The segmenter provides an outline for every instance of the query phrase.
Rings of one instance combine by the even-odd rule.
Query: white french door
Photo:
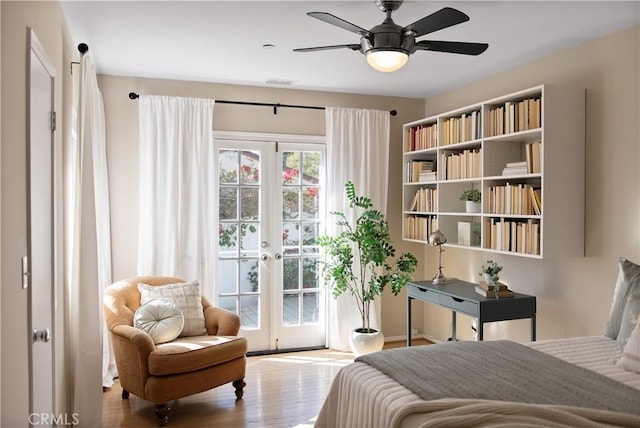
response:
[[[326,342],[326,298],[319,273],[319,249],[315,242],[323,229],[324,207],[324,145],[305,142],[276,142],[216,139],[218,222],[216,257],[217,280],[215,300],[218,306],[237,312],[241,318],[241,334],[249,340],[249,351],[259,351],[324,346]]]

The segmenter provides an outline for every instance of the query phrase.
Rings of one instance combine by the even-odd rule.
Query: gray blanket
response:
[[[577,366],[531,348],[511,341],[467,342],[463,341],[388,350],[359,357],[355,360],[369,364],[406,387],[424,400],[447,398],[483,399],[527,403],[565,405],[635,414],[640,414],[640,391],[595,372]]]

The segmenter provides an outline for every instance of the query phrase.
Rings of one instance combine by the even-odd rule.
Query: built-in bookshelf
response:
[[[439,228],[447,237],[449,246],[536,258],[573,257],[584,256],[585,90],[541,85],[412,122],[404,125],[403,239],[426,243],[430,233]],[[463,190],[476,189],[482,191],[480,212],[466,212],[464,202],[459,198]]]

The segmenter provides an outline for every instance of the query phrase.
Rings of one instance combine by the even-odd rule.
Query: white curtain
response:
[[[79,91],[75,110],[77,114],[71,145],[67,151],[67,180],[69,193],[66,206],[67,242],[66,250],[67,316],[69,341],[71,402],[75,413],[82,415],[82,425],[87,426],[97,426],[101,425],[102,401],[102,386],[112,386],[115,368],[102,311],[102,290],[111,283],[110,211],[104,116],[102,96],[98,87],[95,70],[89,55],[85,54],[81,59],[79,71]]]
[[[213,230],[215,209],[213,188],[216,168],[214,164],[213,134],[213,100],[160,96],[140,96],[139,104],[140,155],[139,159],[140,181],[140,195],[138,255],[138,274],[178,276],[187,280],[200,280],[203,293],[207,296],[213,296],[214,273],[213,246],[216,242],[217,231]]]
[[[347,181],[353,181],[358,195],[365,195],[371,198],[375,208],[384,213],[386,212],[388,180],[388,169],[390,130],[390,112],[384,111],[327,107],[326,113],[327,159],[327,203],[328,211],[343,211],[347,216],[352,215],[345,197],[344,186]],[[345,294],[339,298],[330,300],[329,348],[341,350],[349,350],[349,336],[352,330],[361,326],[361,320],[354,297]],[[372,306],[370,319],[372,328],[380,329],[380,303],[378,298]],[[327,234],[332,235],[339,233],[340,229],[335,223],[333,216],[329,216],[327,223]]]

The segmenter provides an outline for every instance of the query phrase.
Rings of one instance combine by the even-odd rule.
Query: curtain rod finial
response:
[[[128,99],[134,100],[138,98],[139,98],[139,94],[138,94],[134,92],[129,92],[128,97],[130,98]]]
[[[88,45],[84,43],[80,43],[77,48],[78,48],[78,50],[81,54],[85,54],[89,49]]]
[[[397,110],[391,110],[390,113],[391,116],[397,116],[398,113]]]

